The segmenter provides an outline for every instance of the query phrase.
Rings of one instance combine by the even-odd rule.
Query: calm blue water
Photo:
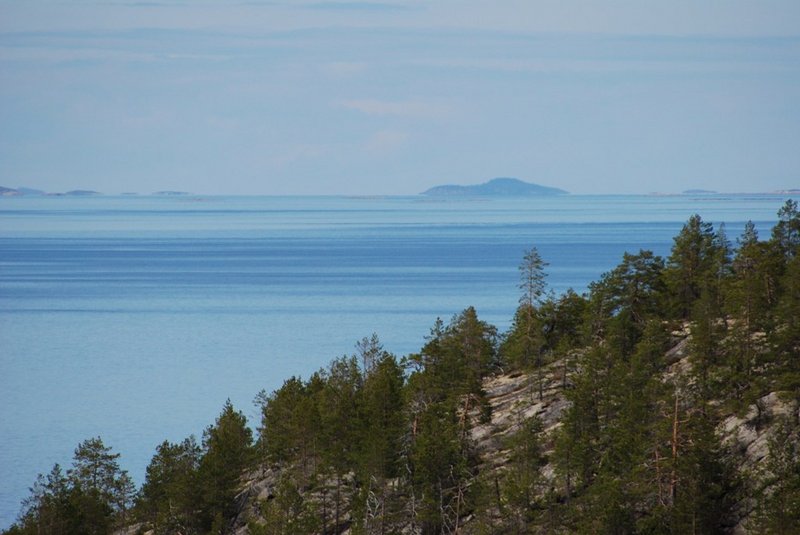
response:
[[[715,223],[726,222],[730,238],[739,235],[746,219],[753,219],[765,238],[785,198],[773,196],[688,197],[572,196],[551,199],[434,201],[422,198],[252,197],[196,197],[0,198],[0,529],[14,521],[23,497],[39,472],[47,472],[54,463],[69,464],[76,444],[97,434],[122,455],[122,465],[140,482],[157,443],[201,434],[229,397],[255,424],[258,417],[251,401],[260,388],[275,389],[291,374],[307,376],[336,356],[352,353],[355,341],[376,331],[388,349],[400,355],[418,350],[437,316],[445,319],[473,304],[482,318],[506,329],[517,303],[518,264],[525,249],[536,246],[549,265],[549,285],[558,293],[572,286],[578,291],[619,262],[623,252],[647,248],[665,256],[682,224],[694,212]]]

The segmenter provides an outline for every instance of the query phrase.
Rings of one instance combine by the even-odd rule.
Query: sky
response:
[[[203,194],[302,194],[413,195],[440,183],[476,184],[498,176],[509,176],[582,194],[674,192],[698,188],[734,193],[800,188],[800,3],[796,0],[518,0],[410,0],[402,2],[317,1],[119,0],[0,0],[0,186],[31,187],[53,192],[84,188],[109,193],[177,190]]]

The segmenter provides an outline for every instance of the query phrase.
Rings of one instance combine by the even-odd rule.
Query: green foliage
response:
[[[359,471],[364,481],[374,478],[379,481],[399,475],[400,466],[399,461],[402,440],[406,427],[404,415],[404,375],[402,369],[393,355],[384,354],[373,366],[364,383],[360,411],[362,424],[359,429],[357,438]]]
[[[259,434],[258,447],[266,459],[275,462],[283,462],[299,458],[305,473],[309,471],[316,457],[319,442],[320,416],[316,395],[321,391],[324,379],[316,373],[306,385],[295,376],[284,382],[283,386],[269,396],[261,395],[257,402],[261,406],[262,418]]]
[[[46,477],[40,474],[31,490],[31,494],[23,504],[23,512],[11,531],[22,534],[55,535],[81,533],[89,535],[107,534],[117,520],[124,521],[133,498],[132,485],[127,474],[120,469],[117,461],[119,454],[112,453],[110,447],[106,447],[98,436],[83,442],[76,448],[72,467],[65,476],[57,463]]]
[[[774,367],[778,385],[781,390],[786,390],[794,393],[795,397],[800,398],[800,336],[800,255],[794,255],[787,263],[785,271],[781,281],[781,295],[777,302],[774,315],[776,326],[769,334],[769,340],[774,351],[772,364]]]
[[[757,491],[757,507],[754,523],[756,532],[772,535],[788,535],[800,532],[800,422],[795,417],[783,417],[775,426],[776,430],[769,442],[769,454],[768,459],[761,469],[761,482]]]
[[[540,505],[541,497],[540,487],[542,479],[539,470],[544,460],[540,436],[543,428],[541,421],[536,416],[519,422],[516,430],[506,441],[506,446],[510,452],[509,463],[500,487],[502,513],[510,520],[510,527],[518,532],[524,532],[527,525],[534,520]]]
[[[789,199],[778,212],[779,221],[772,230],[772,241],[777,247],[782,254],[789,258],[797,256],[800,251],[800,212],[796,201]]]
[[[476,464],[468,443],[464,419],[459,419],[455,408],[446,403],[435,403],[414,416],[413,437],[407,462],[410,468],[413,498],[415,502],[416,520],[424,534],[442,533],[444,529],[455,530],[462,514],[468,510],[468,482],[473,475],[472,468]]]
[[[317,533],[321,525],[321,520],[316,513],[315,506],[306,499],[300,491],[294,478],[287,476],[280,479],[273,495],[260,503],[260,510],[263,521],[257,522],[252,520],[248,525],[248,531],[253,535],[288,535]]]
[[[505,336],[500,347],[500,352],[503,358],[503,362],[513,369],[529,370],[534,369],[541,360],[544,349],[544,336],[542,322],[538,310],[526,304],[518,307],[514,317],[511,329]]]
[[[546,352],[578,348],[583,346],[585,316],[588,302],[584,296],[579,295],[570,288],[564,293],[556,298],[552,294],[541,304],[540,311]]]
[[[730,383],[725,384],[727,377],[720,373],[721,367],[726,359],[725,349],[723,345],[727,335],[727,322],[718,313],[712,294],[705,290],[699,299],[694,303],[690,320],[690,331],[692,336],[690,343],[690,355],[692,364],[698,380],[698,385],[703,399],[709,399],[713,393],[719,391],[723,386],[728,387]]]
[[[699,215],[695,214],[689,219],[680,232],[674,239],[673,247],[667,262],[667,268],[665,272],[665,280],[670,292],[670,300],[674,316],[683,319],[688,318],[695,300],[699,298],[704,285],[709,279],[714,277],[714,260],[717,256],[715,249],[715,237],[711,223],[703,221]]]
[[[332,362],[324,379],[324,385],[319,394],[320,433],[326,445],[322,453],[325,463],[334,468],[338,473],[343,474],[353,466],[356,453],[352,446],[357,443],[359,407],[363,378],[355,357],[343,357]]]
[[[544,271],[545,266],[550,265],[543,261],[536,248],[534,247],[524,253],[522,262],[519,266],[520,278],[520,282],[519,287],[522,292],[520,299],[520,306],[534,308],[544,293],[546,273]]]
[[[201,450],[192,436],[177,444],[165,441],[157,447],[156,452],[146,470],[146,478],[141,490],[137,507],[139,519],[151,527],[157,535],[181,532],[186,533],[196,532],[199,527],[194,517],[194,512],[202,499],[199,487],[198,472],[201,456]]]
[[[410,388],[431,401],[453,400],[465,394],[473,395],[482,402],[485,397],[482,387],[482,379],[497,367],[496,337],[497,333],[495,327],[479,319],[476,310],[471,306],[454,317],[446,327],[438,318],[427,341],[419,355],[411,356],[410,363],[416,370],[410,379]]]
[[[198,485],[202,490],[201,503],[200,524],[205,529],[211,529],[215,523],[220,527],[218,517],[229,519],[234,511],[234,500],[240,477],[244,469],[249,466],[253,458],[252,439],[252,432],[246,423],[246,419],[241,412],[237,412],[228,399],[224,405],[221,413],[213,426],[209,426],[204,432],[203,443],[204,452],[198,468]]]
[[[715,433],[715,422],[707,407],[702,405],[702,399],[694,403],[699,406],[688,412],[687,417],[679,423],[677,438],[678,442],[672,465],[675,475],[674,479],[673,500],[670,517],[672,531],[676,533],[726,533],[725,520],[730,518],[735,501],[738,483],[732,471],[718,437]]]
[[[67,475],[77,484],[86,489],[96,490],[103,497],[110,501],[113,494],[120,471],[118,460],[120,454],[111,453],[111,448],[104,445],[99,436],[84,441],[75,449],[73,467]]]
[[[604,340],[616,351],[625,357],[634,349],[648,320],[660,314],[664,285],[662,273],[664,269],[663,259],[649,251],[642,251],[635,255],[625,253],[621,264],[609,272],[603,274],[599,282],[590,284],[590,298],[588,312],[590,316],[590,327],[593,340]]]
[[[344,492],[354,492],[353,503],[365,507],[369,492],[363,490],[371,485],[384,489],[388,479],[396,477],[400,469],[401,443],[406,429],[405,411],[404,370],[394,356],[384,351],[376,334],[356,344],[358,355],[336,359],[325,369],[314,374],[307,383],[293,377],[271,395],[260,394],[257,400],[262,410],[262,424],[260,428],[259,449],[267,460],[281,464],[292,463],[298,468],[293,473],[297,481],[312,485],[321,481],[333,481],[333,523],[340,526],[342,508],[346,502]],[[362,490],[346,488],[342,482],[353,472]],[[352,511],[355,518],[365,511]],[[327,521],[323,510],[322,520]]]

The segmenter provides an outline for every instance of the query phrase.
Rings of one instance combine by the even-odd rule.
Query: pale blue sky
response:
[[[674,0],[665,3],[644,0],[456,1],[358,2],[78,1],[0,0],[0,185],[38,187],[52,192],[83,187],[109,193],[173,189],[204,193],[309,194],[413,194],[439,183],[477,183],[496,176],[513,176],[579,193],[647,193],[702,188],[732,192],[800,188],[800,1]]]

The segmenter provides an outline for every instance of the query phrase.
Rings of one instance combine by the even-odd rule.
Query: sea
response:
[[[519,299],[519,265],[526,250],[535,246],[546,263],[548,289],[558,295],[570,288],[583,293],[591,282],[620,262],[623,253],[648,249],[665,257],[684,222],[695,213],[717,226],[723,222],[733,243],[748,219],[753,220],[762,238],[767,238],[785,195],[578,196],[520,198],[334,197],[176,196],[0,197],[0,529],[10,526],[38,473],[47,473],[56,462],[68,468],[78,442],[97,436],[121,455],[119,461],[139,485],[158,443],[198,436],[214,421],[228,398],[257,428],[260,417],[252,399],[263,389],[270,393],[292,375],[305,378],[337,357],[354,353],[357,341],[376,332],[386,349],[399,356],[419,351],[437,317],[447,321],[468,306],[502,331],[508,328]]]

